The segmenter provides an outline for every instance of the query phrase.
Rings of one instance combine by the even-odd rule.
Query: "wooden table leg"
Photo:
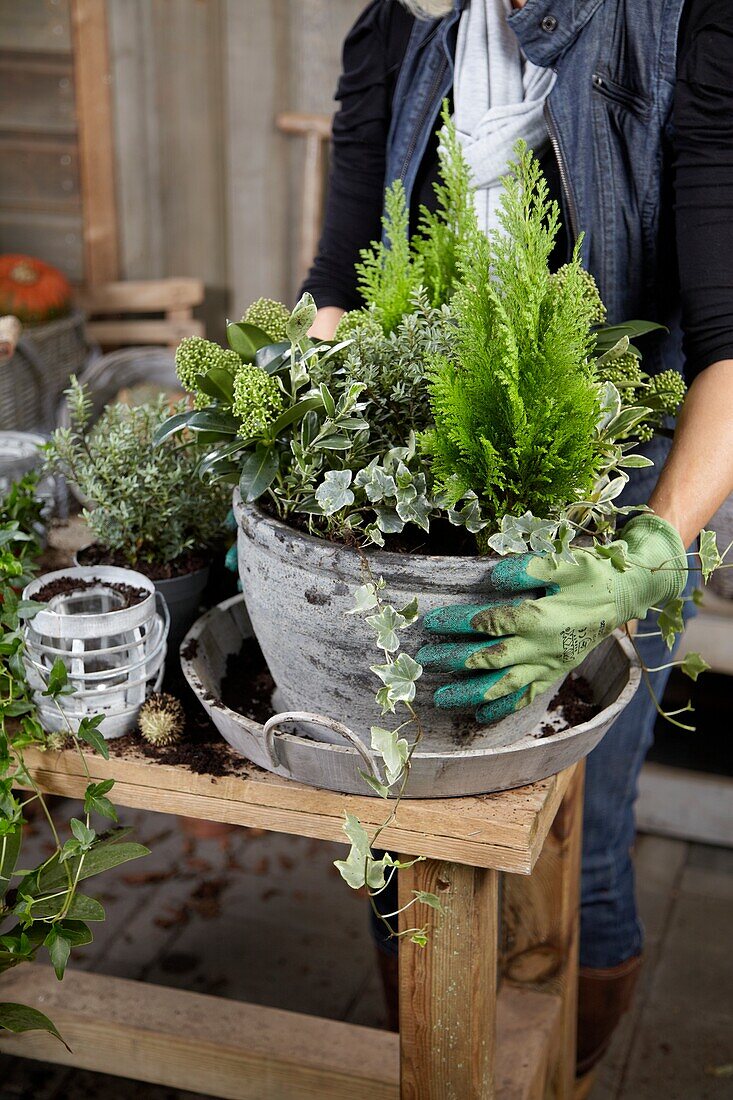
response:
[[[498,872],[428,859],[399,874],[400,907],[412,899],[414,890],[425,890],[439,895],[446,912],[442,915],[424,906],[414,907],[401,917],[401,928],[423,921],[427,912],[430,929],[428,946],[421,948],[405,939],[400,942],[400,1004],[401,1100],[494,1100],[498,926]]]
[[[584,765],[579,764],[531,876],[505,875],[502,884],[502,966],[504,977],[515,984],[558,995],[562,998],[562,1033],[556,1056],[549,1067],[547,1100],[569,1100],[573,1096],[575,1069],[580,886]]]

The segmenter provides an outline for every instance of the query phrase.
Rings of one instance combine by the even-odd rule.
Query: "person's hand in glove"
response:
[[[424,627],[432,633],[449,636],[451,640],[422,646],[416,658],[425,668],[455,674],[433,696],[438,708],[475,708],[478,723],[490,723],[521,709],[582,661],[612,630],[635,618],[643,618],[651,607],[660,607],[683,591],[687,574],[687,556],[678,532],[663,519],[648,513],[632,519],[623,529],[622,540],[602,549],[602,557],[590,550],[574,550],[576,565],[536,553],[504,558],[494,566],[487,577],[491,596],[485,603],[442,607],[425,614]]]

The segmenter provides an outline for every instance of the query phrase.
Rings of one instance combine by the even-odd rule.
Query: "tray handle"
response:
[[[271,717],[263,726],[264,747],[271,763],[275,767],[282,766],[276,747],[275,734],[277,727],[285,723],[298,721],[309,722],[326,727],[344,738],[358,752],[373,778],[379,782],[383,782],[375,757],[357,734],[341,722],[316,713],[306,712],[281,712]]]

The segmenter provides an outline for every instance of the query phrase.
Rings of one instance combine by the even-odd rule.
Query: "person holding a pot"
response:
[[[564,215],[565,239],[559,265],[581,230],[583,264],[595,277],[612,324],[633,316],[656,320],[668,330],[644,346],[646,371],[683,370],[690,387],[672,445],[660,438],[645,447],[655,467],[632,471],[625,503],[649,502],[654,512],[631,519],[623,531],[630,565],[622,571],[599,561],[593,569],[565,569],[531,615],[492,608],[447,607],[429,617],[437,642],[421,658],[445,673],[446,685],[437,692],[437,704],[476,707],[481,722],[515,710],[580,660],[613,627],[646,616],[639,635],[655,634],[655,607],[683,590],[687,576],[685,551],[733,488],[733,7],[728,0],[406,0],[372,0],[347,37],[334,126],[330,186],[320,250],[305,285],[320,306],[311,334],[330,339],[343,312],[361,305],[354,269],[360,250],[379,237],[384,188],[398,177],[404,184],[414,227],[420,204],[435,208],[438,111],[447,95],[475,183],[477,211],[487,232],[495,227],[499,183],[518,138],[534,148]],[[585,1074],[601,1056],[632,996],[642,958],[643,935],[637,913],[631,856],[637,776],[652,738],[655,710],[650,693],[641,690],[587,761],[582,872],[578,1071]],[[549,583],[543,559],[529,556],[505,565],[501,585],[514,594]],[[638,640],[647,667],[665,665],[670,658],[661,637],[647,636]],[[385,982],[396,992],[396,943],[387,939],[380,943]],[[464,660],[484,648],[483,668],[466,676]],[[492,658],[491,645],[497,635],[510,638],[500,659]],[[652,673],[653,691],[660,698],[668,673]],[[398,906],[383,893],[387,913]]]

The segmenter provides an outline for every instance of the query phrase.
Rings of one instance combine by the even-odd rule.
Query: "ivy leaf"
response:
[[[718,550],[716,532],[711,530],[702,530],[700,534],[699,545],[699,556],[702,574],[704,582],[707,583],[711,575],[722,564],[722,559]]]
[[[421,947],[425,947],[428,944],[427,929],[421,929],[412,934],[410,938],[411,942]]]
[[[681,597],[676,597],[667,603],[659,615],[658,622],[659,628],[669,650],[673,649],[677,635],[684,630],[683,609],[683,601]]]
[[[704,594],[703,590],[699,588],[695,588],[692,592],[691,597],[693,602],[695,606],[699,607],[703,606],[704,602]]]
[[[394,497],[397,491],[397,485],[393,476],[382,467],[373,462],[358,472],[355,481],[356,486],[364,489],[368,500],[372,503],[379,503],[386,498]]]
[[[699,675],[703,672],[709,670],[711,666],[708,663],[699,653],[692,652],[685,655],[679,666],[682,672],[694,681],[697,681]]]
[[[405,521],[394,511],[390,508],[384,507],[375,507],[376,525],[379,531],[386,534],[401,533],[404,528]],[[382,540],[382,546],[385,540]]]
[[[363,771],[359,771],[359,775],[376,794],[385,799],[389,796],[389,788],[378,780],[373,776]]]
[[[389,604],[382,608],[378,614],[370,616],[366,620],[367,624],[375,630],[377,635],[376,641],[378,647],[389,653],[395,652],[399,649],[400,643],[397,631],[407,625],[407,620]]]
[[[394,785],[402,776],[409,754],[409,746],[407,740],[399,737],[398,731],[390,731],[381,727],[371,726],[371,748],[380,755],[384,761],[388,786]]]
[[[355,498],[350,486],[353,473],[349,470],[330,470],[325,473],[324,481],[317,487],[315,495],[316,499],[323,509],[324,516],[330,516],[352,504]]]
[[[399,702],[410,702],[415,698],[416,690],[416,682],[422,674],[423,670],[422,666],[406,653],[401,653],[394,662],[382,665],[371,666],[371,670],[380,678],[387,689],[387,697],[391,705]]]
[[[606,545],[596,543],[595,550],[596,556],[600,558],[609,560],[614,568],[621,573],[627,570],[630,565],[627,555],[628,546],[624,541],[620,540]]]
[[[482,519],[480,502],[476,493],[471,489],[464,497],[464,502],[460,508],[448,508],[448,519],[452,525],[465,527],[468,532],[474,534],[478,533],[488,525],[488,521]]]
[[[399,611],[400,616],[405,619],[405,624],[409,625],[416,621],[419,613],[418,602],[418,598],[414,597],[408,604]]]
[[[354,596],[354,606],[345,613],[349,615],[356,614],[360,614],[370,610],[378,605],[375,585],[372,583],[367,583],[355,589]]]
[[[387,852],[381,860],[375,860],[372,856],[368,836],[356,816],[346,813],[343,829],[352,845],[346,860],[336,860],[334,864],[343,878],[352,889],[359,889],[366,886],[370,889],[381,889],[385,884],[385,870],[395,865],[392,858]]]
[[[435,894],[423,891],[413,891],[413,893],[419,903],[425,904],[443,914],[444,910],[441,900]]]

